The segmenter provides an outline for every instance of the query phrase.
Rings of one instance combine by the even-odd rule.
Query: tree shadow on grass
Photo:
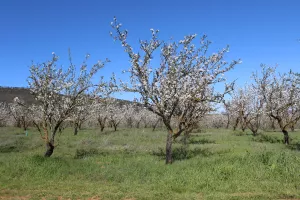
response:
[[[110,150],[109,150],[94,148],[77,148],[75,152],[74,159],[83,159],[88,157],[97,156],[101,156],[118,155],[123,155],[123,156],[132,154],[136,154],[136,151],[129,149]]]
[[[20,149],[14,144],[10,145],[0,146],[0,152],[3,153],[18,152],[20,152]]]
[[[214,144],[217,143],[213,140],[207,139],[206,138],[198,139],[190,138],[188,142],[190,144]]]
[[[278,137],[266,134],[261,134],[257,136],[252,138],[253,141],[257,142],[261,142],[264,143],[262,142],[277,143],[283,143],[283,140],[278,138]]]
[[[77,159],[81,159],[92,156],[97,155],[106,156],[112,153],[108,151],[104,151],[96,148],[89,148],[87,149],[76,149],[75,155],[74,158]]]
[[[187,147],[183,146],[172,149],[174,150],[173,151],[172,156],[174,160],[174,161],[179,160],[184,160],[193,158],[197,156],[201,156],[206,157],[213,155],[215,153],[211,152],[208,148],[202,148],[188,149]],[[161,148],[160,147],[157,151],[153,151],[152,154],[152,155],[160,157],[161,159],[165,159],[166,153],[164,152],[166,151]]]
[[[22,138],[18,138],[14,141],[9,141],[7,142],[3,141],[6,143],[0,143],[0,152],[3,153],[17,152],[21,152],[28,149],[24,144],[24,140]]]
[[[295,142],[287,146],[287,148],[291,149],[289,150],[300,151],[300,142],[298,141],[296,142]]]

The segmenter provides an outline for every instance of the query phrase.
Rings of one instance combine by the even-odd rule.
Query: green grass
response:
[[[166,132],[161,130],[153,132],[149,129],[123,129],[116,132],[109,130],[102,133],[98,130],[81,130],[77,136],[73,136],[71,128],[66,130],[58,138],[58,144],[51,158],[46,158],[42,156],[45,150],[43,142],[35,130],[29,130],[29,136],[25,136],[20,129],[13,128],[0,128],[0,199],[132,199],[270,199],[295,199],[300,198],[300,153],[298,149],[300,142],[299,132],[291,133],[292,145],[288,146],[281,143],[282,136],[281,132],[268,132],[254,138],[250,133],[243,134],[229,130],[220,129],[208,130],[203,133],[193,133],[188,149],[182,146],[179,138],[174,145],[174,156],[175,162],[171,165],[164,165],[164,151]]]

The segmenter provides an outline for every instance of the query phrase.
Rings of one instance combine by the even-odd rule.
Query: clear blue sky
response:
[[[91,61],[108,58],[112,61],[101,71],[101,75],[108,76],[114,71],[118,77],[124,77],[120,72],[129,67],[128,58],[119,43],[113,41],[109,34],[111,30],[110,23],[115,15],[118,19],[129,32],[129,41],[135,45],[139,44],[138,39],[150,39],[150,28],[159,29],[161,39],[167,39],[171,37],[177,40],[182,39],[184,35],[195,33],[199,35],[207,34],[209,39],[213,42],[212,51],[216,51],[230,44],[230,52],[227,57],[227,61],[240,58],[244,61],[226,76],[231,80],[238,79],[238,85],[248,81],[252,71],[258,70],[261,63],[272,65],[279,64],[279,71],[285,71],[292,69],[299,72],[300,56],[300,31],[300,1],[296,0],[247,0],[176,0],[168,1],[158,0],[144,1],[140,0],[112,1],[79,1],[53,0],[49,1],[43,0],[2,0],[0,6],[0,86],[16,86],[26,87],[31,61],[42,62],[51,59],[51,52],[55,52],[61,59],[61,64],[67,67],[68,48],[71,48],[72,53],[75,64],[79,65],[87,52],[91,55]],[[125,94],[124,98],[131,98]]]

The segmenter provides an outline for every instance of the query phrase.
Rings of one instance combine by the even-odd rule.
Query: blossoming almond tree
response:
[[[124,115],[124,121],[125,125],[129,128],[133,128],[134,124],[135,126],[135,128],[140,128],[141,121],[143,124],[144,128],[147,128],[148,126],[152,127],[153,132],[154,131],[159,123],[160,121],[160,117],[147,109],[143,108],[142,106],[135,103],[131,104],[127,104],[123,105]]]
[[[135,121],[135,117],[138,116],[139,112],[138,113],[138,108],[135,104],[135,103],[131,104],[127,104],[123,105],[124,115],[124,119],[125,123],[128,128],[133,128],[134,123]]]
[[[234,91],[232,95],[232,98],[229,103],[231,112],[236,114],[232,114],[233,116],[237,116],[239,118],[239,122],[241,123],[242,130],[244,131],[247,126],[252,132],[254,136],[256,136],[259,128],[260,128],[261,120],[263,113],[264,105],[264,101],[262,95],[260,95],[257,89],[254,85],[247,85],[243,88],[239,88]]]
[[[124,117],[124,108],[120,105],[119,104],[116,99],[111,99],[110,98],[109,103],[107,106],[107,119],[110,124],[114,129],[116,132],[118,127],[122,121]]]
[[[25,104],[26,103],[22,100],[16,97],[15,99],[14,97],[14,102],[9,104],[9,108],[11,116],[13,116],[13,117],[18,125],[22,128],[23,128],[25,134],[26,132],[28,127],[32,121],[31,111],[24,106]]]
[[[148,126],[149,125],[152,129],[152,131],[156,131],[155,130],[159,125],[161,122],[161,117],[150,111],[145,109],[144,109],[141,111],[145,114],[142,115],[147,117],[144,118],[148,121],[144,121],[144,127]]]
[[[95,100],[92,111],[92,117],[96,120],[100,127],[101,132],[103,132],[106,124],[108,112],[107,114],[107,105],[106,101],[103,101],[99,99],[95,99]]]
[[[226,116],[226,127],[224,128],[228,129],[230,124],[232,114],[231,113],[231,109],[230,111],[231,105],[229,100],[229,102],[225,100],[222,101],[222,102],[224,110],[222,113],[222,115]]]
[[[116,34],[111,33],[115,40],[119,40],[124,48],[125,52],[129,55],[131,66],[129,70],[130,74],[130,84],[123,83],[123,88],[127,91],[140,93],[141,99],[141,103],[149,110],[155,113],[161,117],[167,129],[166,154],[166,164],[172,163],[172,144],[173,136],[179,134],[186,129],[182,125],[182,121],[195,116],[189,116],[185,110],[179,107],[192,105],[203,102],[218,101],[222,99],[224,94],[216,92],[213,87],[214,84],[224,81],[223,74],[233,68],[239,61],[234,61],[229,64],[223,60],[225,54],[229,48],[225,48],[216,53],[207,56],[207,50],[210,43],[204,35],[200,41],[200,47],[198,48],[192,43],[197,35],[189,35],[179,42],[164,42],[158,39],[158,30],[151,29],[152,36],[149,41],[144,41],[140,40],[140,48],[141,52],[134,52],[133,48],[127,41],[128,30],[122,30],[122,26],[115,18],[111,24]],[[160,49],[160,65],[156,67],[152,67],[151,62],[154,52]],[[174,128],[170,120],[174,117],[176,112],[179,113],[182,118]]]
[[[3,102],[0,102],[0,127],[5,126],[6,121],[9,115],[9,110],[7,104]]]
[[[265,110],[266,114],[276,120],[284,136],[284,143],[289,145],[289,135],[287,129],[292,126],[296,124],[300,119],[300,77],[296,74],[291,71],[287,73],[281,74],[277,74],[274,67],[267,67],[264,65],[262,65],[262,71],[260,76],[259,73],[253,75],[255,81],[258,86],[259,92],[263,96],[265,104]]]
[[[92,109],[94,105],[91,103],[94,101],[92,101],[90,96],[86,95],[82,100],[82,104],[81,105],[76,107],[73,112],[71,116],[71,119],[73,123],[74,129],[74,135],[77,135],[79,130],[81,129],[82,125],[88,118],[91,114]]]
[[[264,101],[262,96],[260,95],[259,94],[256,88],[252,86],[250,86],[246,89],[245,93],[249,96],[248,97],[249,100],[247,106],[246,104],[245,115],[247,115],[247,117],[245,119],[246,126],[250,129],[253,135],[253,136],[257,136],[259,128],[261,127],[262,118],[264,113]]]
[[[84,105],[86,96],[93,97],[97,95],[105,95],[109,88],[102,78],[98,84],[93,84],[92,79],[98,71],[98,70],[102,68],[108,60],[104,62],[99,61],[92,66],[90,70],[87,69],[87,60],[89,56],[88,54],[85,60],[81,66],[79,75],[76,75],[76,67],[72,64],[71,55],[70,58],[70,65],[66,71],[57,66],[58,56],[53,53],[52,60],[41,64],[33,64],[30,69],[30,74],[28,81],[31,93],[33,94],[37,102],[38,108],[41,112],[41,115],[36,115],[41,118],[41,127],[40,129],[42,138],[45,142],[46,148],[45,157],[50,157],[53,153],[55,146],[55,136],[61,124],[72,115],[75,109]]]

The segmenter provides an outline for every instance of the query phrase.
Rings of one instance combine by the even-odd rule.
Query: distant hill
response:
[[[30,90],[28,88],[16,87],[1,87],[0,85],[0,102],[12,103],[14,98],[17,97],[18,97],[23,100],[28,104],[33,104],[35,101],[34,97],[30,94]]]
[[[34,97],[30,94],[30,90],[28,88],[16,87],[1,87],[0,85],[0,102],[11,103],[12,103],[14,98],[17,97],[20,99],[24,100],[27,104],[31,104],[35,103],[35,101]],[[131,104],[132,102],[127,100],[117,99],[117,102],[121,105],[127,104]]]

